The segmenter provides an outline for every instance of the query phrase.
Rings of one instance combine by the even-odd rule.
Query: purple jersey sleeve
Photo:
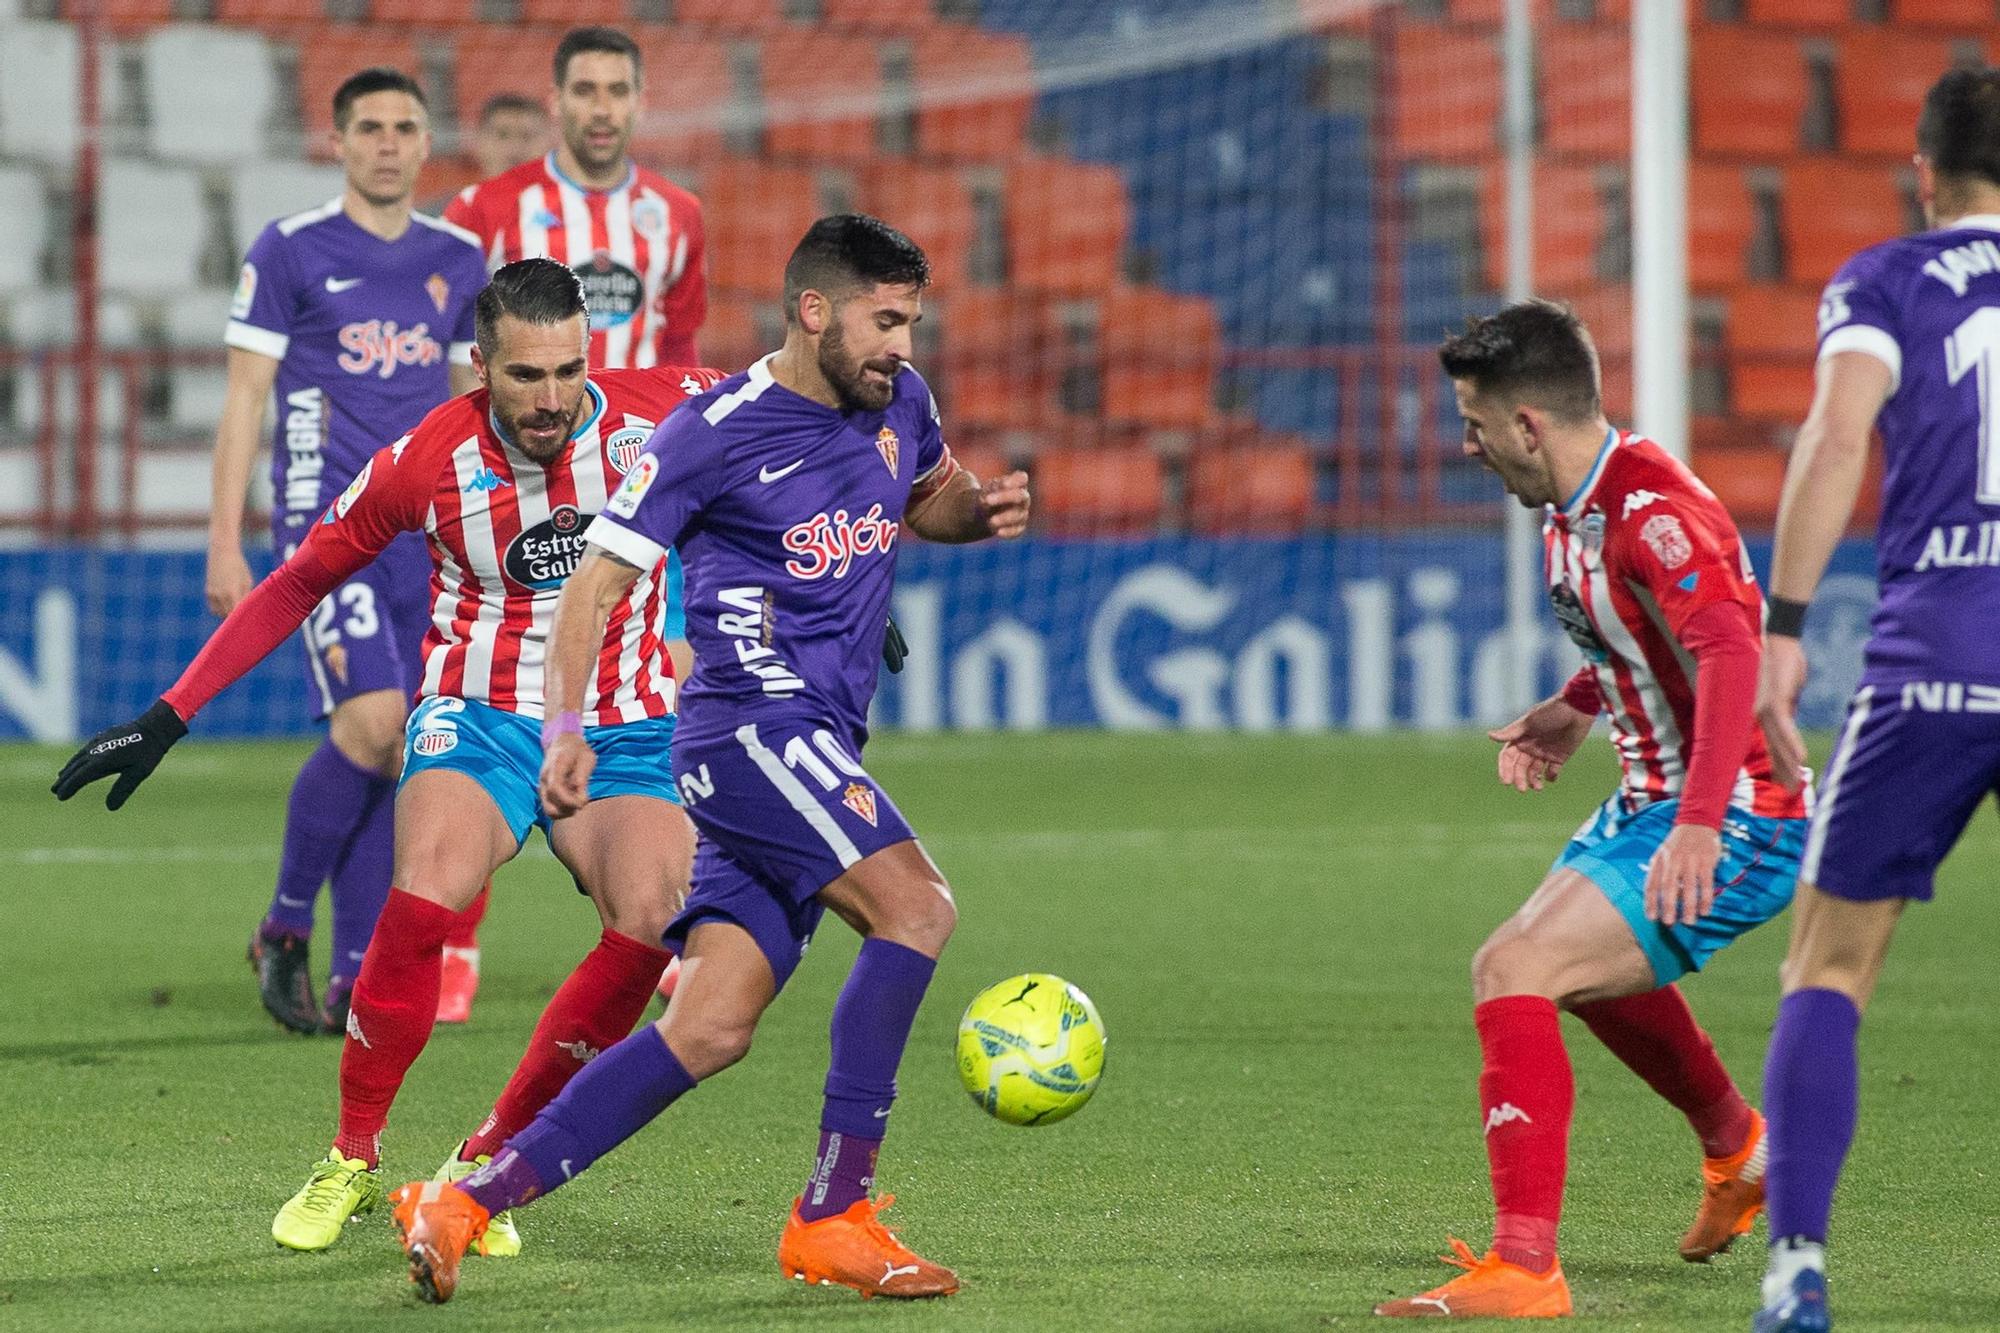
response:
[[[1861,252],[1848,261],[1824,290],[1818,313],[1819,358],[1823,359],[1842,352],[1861,351],[1881,360],[1891,370],[1891,394],[1901,382],[1902,360],[1897,299],[1889,289],[1882,251],[1878,248]]]
[[[915,483],[921,486],[945,459],[946,453],[941,420],[941,413],[935,394],[925,382],[924,387],[926,401],[917,442]],[[905,370],[905,374],[915,375],[914,370]]]
[[[290,344],[296,312],[296,285],[291,249],[276,224],[266,226],[249,249],[240,274],[224,339],[226,345],[283,361]]]
[[[586,533],[587,541],[641,569],[649,569],[679,542],[720,489],[724,468],[710,448],[716,433],[700,413],[684,409],[671,414],[656,430],[641,454]]]

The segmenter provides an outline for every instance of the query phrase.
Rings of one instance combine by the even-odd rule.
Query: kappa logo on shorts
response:
[[[877,810],[874,792],[856,781],[848,785],[841,798],[843,804],[857,815],[866,820],[872,827],[877,826]]]
[[[428,730],[419,733],[412,744],[412,748],[419,756],[434,757],[448,752],[456,747],[458,740],[456,732]]]

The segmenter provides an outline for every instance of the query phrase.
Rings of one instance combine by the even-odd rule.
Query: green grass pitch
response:
[[[358,1220],[330,1253],[292,1256],[269,1241],[269,1218],[323,1150],[332,1127],[337,1043],[284,1036],[258,1010],[241,947],[267,893],[297,745],[188,744],[117,817],[95,795],[60,808],[44,793],[61,757],[54,750],[0,749],[0,1319],[0,1329],[702,1328],[1255,1329],[1373,1326],[1371,1303],[1432,1284],[1448,1230],[1483,1246],[1490,1226],[1466,971],[1477,942],[1520,901],[1613,777],[1601,741],[1548,793],[1524,798],[1496,785],[1488,743],[1474,737],[1274,738],[1061,735],[884,738],[869,756],[955,885],[963,921],[914,1034],[880,1180],[911,1243],[961,1272],[965,1291],[947,1302],[905,1308],[785,1283],[775,1268],[775,1236],[813,1150],[829,1008],[856,944],[832,918],[744,1064],[704,1087],[575,1184],[521,1214],[528,1250],[518,1261],[470,1260],[457,1301],[433,1310],[411,1296],[385,1214]],[[1864,1035],[1863,1127],[1835,1217],[1834,1310],[1843,1330],[2000,1327],[1995,1174],[2000,1052],[1994,995],[1998,845],[1985,812],[1944,873],[1939,902],[1908,917]],[[1584,1323],[1609,1329],[1746,1329],[1761,1264],[1758,1243],[1701,1269],[1673,1253],[1698,1194],[1697,1151],[1682,1122],[1572,1022],[1566,1024],[1579,1090],[1562,1251]],[[500,878],[485,940],[486,978],[472,1026],[438,1033],[404,1087],[384,1145],[390,1183],[427,1174],[490,1105],[544,1001],[598,928],[539,841]],[[980,1115],[956,1085],[950,1042],[960,1008],[979,987],[1025,969],[1060,972],[1093,995],[1111,1037],[1107,1077],[1094,1103],[1072,1120],[1040,1131],[1007,1128]],[[1687,988],[1729,1065],[1755,1096],[1787,924],[1740,943]]]

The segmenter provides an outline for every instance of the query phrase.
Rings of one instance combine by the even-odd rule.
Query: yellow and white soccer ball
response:
[[[1072,1115],[1090,1099],[1102,1077],[1106,1038],[1095,1006],[1080,989],[1057,976],[1031,972],[988,987],[973,998],[959,1023],[956,1058],[963,1085],[979,1107],[1005,1123],[1029,1126],[1047,1125]]]

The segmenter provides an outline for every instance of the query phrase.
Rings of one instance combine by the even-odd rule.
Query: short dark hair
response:
[[[569,62],[576,55],[591,51],[626,55],[632,63],[635,81],[643,82],[643,60],[639,46],[631,36],[619,29],[607,26],[596,25],[574,28],[565,33],[556,48],[553,59],[554,84],[559,88],[565,84]]]
[[[877,218],[860,214],[843,214],[823,217],[814,223],[792,252],[783,275],[787,322],[796,322],[799,298],[807,290],[820,290],[837,300],[854,290],[879,284],[915,286],[919,291],[928,285],[932,272],[923,250],[905,234]]]
[[[492,358],[497,340],[497,325],[502,315],[511,315],[530,324],[552,325],[587,312],[584,288],[575,273],[565,265],[550,258],[534,257],[509,263],[496,271],[475,301],[475,338],[483,357]]]
[[[2000,187],[2000,70],[1985,68],[1957,68],[1944,74],[1928,92],[1917,124],[1917,148],[1941,175],[1961,180],[1977,180]]]
[[[1546,300],[1531,299],[1507,306],[1496,314],[1472,319],[1463,333],[1446,339],[1439,349],[1439,360],[1451,379],[1468,381],[1479,395],[1491,394],[1511,403],[1532,402],[1568,422],[1591,421],[1601,413],[1598,358],[1589,333],[1570,306]]]
[[[364,69],[349,76],[334,91],[332,102],[334,128],[344,132],[349,120],[353,103],[365,95],[387,91],[401,92],[409,95],[428,112],[428,101],[420,85],[409,75],[393,67],[379,66]]]
[[[539,100],[522,93],[509,91],[493,94],[481,107],[477,123],[482,126],[486,125],[497,115],[509,112],[531,112],[546,117],[546,108]]]

